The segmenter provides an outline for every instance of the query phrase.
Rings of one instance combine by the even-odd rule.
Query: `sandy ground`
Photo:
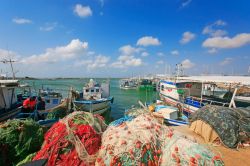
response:
[[[214,146],[214,150],[220,152],[222,156],[224,162],[226,166],[250,166],[250,147],[241,148],[238,150],[234,149],[230,149],[223,146]],[[194,137],[197,141],[198,142],[204,144],[202,137],[191,131],[188,127],[184,126],[178,126],[174,127],[171,127],[189,137]]]

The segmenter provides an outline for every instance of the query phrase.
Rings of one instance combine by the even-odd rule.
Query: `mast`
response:
[[[15,72],[14,71],[12,62],[17,62],[10,59],[9,60],[5,59],[4,59],[0,61],[1,62],[5,64],[8,63],[10,63],[11,67],[12,74],[13,78],[14,81],[15,78]]]

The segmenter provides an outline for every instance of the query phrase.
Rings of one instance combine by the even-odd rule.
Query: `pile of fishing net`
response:
[[[196,141],[186,137],[177,132],[174,131],[173,134],[169,134],[164,141],[162,149],[163,153],[162,158],[162,165],[176,165],[187,166],[208,165],[220,166],[224,165],[220,153],[216,154],[207,146],[203,146],[197,143],[196,142]]]
[[[101,136],[106,127],[104,120],[101,116],[85,112],[73,112],[63,119],[53,125],[48,131],[45,135],[44,139],[45,139],[42,147],[40,151],[36,155],[32,160],[44,159],[48,159],[47,166],[61,165],[94,165],[97,155],[97,153],[101,145]]]
[[[23,159],[28,155],[35,152],[39,150],[42,144],[43,140],[43,130],[40,125],[39,125],[34,121],[30,119],[24,120],[14,119],[16,120],[10,120],[2,124],[0,124],[0,150],[1,148],[0,157],[0,165],[11,165],[16,164]]]
[[[226,146],[230,148],[236,148],[239,143],[250,142],[250,114],[249,110],[241,108],[231,108],[219,106],[212,105],[208,105],[201,108],[191,115],[189,119],[190,123],[190,128],[198,134],[199,134],[207,140],[212,142],[218,140],[216,137],[219,137],[219,140]],[[208,140],[213,137],[215,139]]]
[[[148,114],[143,114],[136,117],[131,120],[130,119],[119,124],[111,124],[103,134],[102,141],[102,145],[96,163],[98,165],[138,165],[143,164],[147,165],[158,164],[159,162],[159,158],[161,154],[161,148],[164,137],[171,130],[164,125],[160,125],[157,120]]]
[[[183,137],[179,137],[177,133],[165,125],[158,122],[149,111],[142,111],[141,109],[135,110],[134,108],[135,113],[129,112],[125,112],[126,116],[121,119],[111,123],[107,129],[103,134],[102,141],[102,145],[98,157],[96,161],[96,165],[105,166],[135,165],[146,166],[172,165],[187,164],[197,163],[195,157],[199,156],[199,164],[204,165],[223,165],[223,163],[218,156],[217,156],[205,147]],[[188,147],[184,147],[186,143]],[[192,160],[192,163],[189,161]]]

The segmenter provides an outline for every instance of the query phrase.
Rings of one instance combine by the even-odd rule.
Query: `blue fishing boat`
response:
[[[81,92],[76,96],[74,101],[73,102],[75,105],[77,110],[89,112],[96,114],[102,114],[111,109],[110,108],[110,107],[113,102],[114,98],[111,96],[110,95],[110,86],[109,81],[101,83],[102,84],[97,83],[92,79],[90,79],[89,83],[86,84],[83,88],[82,92]]]

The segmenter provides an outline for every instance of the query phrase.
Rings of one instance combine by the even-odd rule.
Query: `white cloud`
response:
[[[227,23],[225,21],[221,20],[217,20],[214,24],[218,26],[225,26]]]
[[[178,50],[174,50],[170,52],[172,53],[170,54],[175,55],[179,55],[179,51]]]
[[[50,48],[46,49],[46,52],[38,55],[34,55],[21,59],[21,63],[28,64],[49,63],[54,63],[59,61],[63,61],[71,59],[78,57],[76,56],[84,55],[88,47],[88,43],[86,42],[82,42],[78,39],[73,39],[68,45],[64,46],[59,46],[54,48]]]
[[[222,66],[224,66],[232,63],[233,59],[234,58],[226,58],[219,64]]]
[[[134,55],[139,53],[144,50],[140,48],[135,48],[129,45],[127,45],[120,47],[119,50],[121,54],[118,58],[117,61],[113,62],[111,65],[112,67],[116,68],[120,68],[133,67],[140,66],[144,63],[142,63],[142,59],[138,58],[137,59]]]
[[[39,29],[42,31],[51,31],[57,26],[57,22],[52,22],[54,23],[45,23],[45,25],[40,27]]]
[[[193,0],[184,0],[181,4],[182,9],[183,8],[188,6],[192,1]]]
[[[90,16],[92,16],[92,11],[90,7],[88,6],[83,6],[80,4],[76,4],[74,8],[74,13],[75,13],[80,17],[84,18]]]
[[[190,59],[186,59],[181,62],[183,68],[185,69],[189,69],[194,67],[196,65],[189,60]]]
[[[7,60],[11,59],[15,61],[16,60],[19,58],[19,55],[15,52],[2,49],[0,49],[0,60]]]
[[[161,44],[161,42],[159,41],[160,40],[151,36],[145,36],[143,37],[139,39],[138,38],[137,45],[142,46],[146,46],[144,47],[149,46],[157,46]]]
[[[218,20],[212,24],[208,25],[205,27],[204,28],[202,32],[203,34],[207,34],[213,37],[225,36],[227,33],[227,31],[220,29],[217,28],[220,27],[227,25],[226,24],[226,22],[222,20]]]
[[[195,38],[195,34],[188,31],[187,31],[183,33],[182,38],[180,41],[181,44],[186,44]]]
[[[213,54],[217,53],[218,52],[216,48],[212,48],[208,50],[208,53]]]
[[[91,59],[87,59],[79,61],[76,61],[75,66],[77,67],[86,66],[88,70],[94,70],[98,68],[108,67],[107,66],[108,62],[110,61],[110,57],[105,56],[101,55],[98,55]]]
[[[159,60],[158,62],[157,60],[157,64],[164,64],[164,61],[163,60]]]
[[[112,67],[117,68],[121,68],[132,67],[141,66],[142,64],[142,60],[140,58],[136,58],[133,56],[121,55],[123,56],[119,56],[117,61],[111,64]]]
[[[28,19],[22,18],[13,18],[12,21],[17,24],[28,24],[32,23],[32,21]]]
[[[242,34],[238,34],[232,38],[228,37],[215,37],[209,38],[204,41],[202,45],[203,47],[212,48],[237,48],[247,44],[250,43],[250,33],[240,33]]]
[[[142,52],[141,56],[144,57],[150,56],[149,55],[149,53],[147,52]]]
[[[120,46],[119,51],[120,51],[122,55],[131,55],[137,53],[139,53],[145,49],[140,48],[136,48],[131,46],[132,45],[125,45],[121,47]]]
[[[159,52],[156,54],[160,57],[163,57],[165,54],[161,52]]]

